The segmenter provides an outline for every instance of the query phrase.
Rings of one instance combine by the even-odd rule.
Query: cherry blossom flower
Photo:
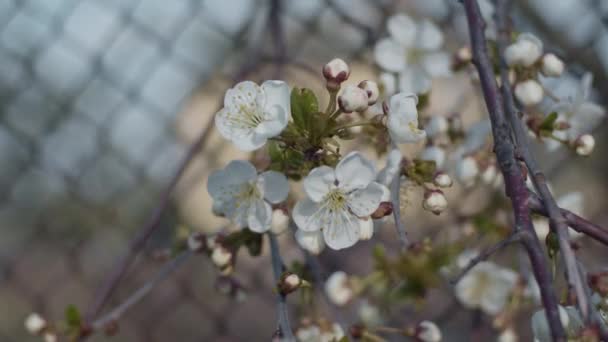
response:
[[[353,297],[354,293],[349,283],[348,276],[345,272],[341,271],[336,271],[330,275],[325,284],[325,291],[329,298],[335,305],[342,306],[346,305]]]
[[[39,334],[47,327],[47,323],[45,319],[43,317],[36,313],[30,313],[26,318],[24,322],[24,325],[27,331],[31,334],[35,335]]]
[[[529,79],[522,82],[516,83],[514,91],[515,96],[519,102],[525,106],[531,106],[539,104],[542,100],[544,95],[543,89],[539,82],[533,79]]]
[[[434,145],[430,145],[425,148],[419,155],[419,159],[429,161],[434,161],[437,169],[442,169],[445,163],[446,157],[446,151],[442,148]]]
[[[288,195],[289,187],[286,177],[281,173],[274,171],[268,171],[258,174],[254,166],[248,161],[235,160],[231,162],[222,170],[215,171],[209,176],[207,185],[208,191],[217,207],[222,214],[229,218],[240,228],[246,227],[255,232],[261,233],[271,229],[272,210],[270,204],[275,204],[284,201]]]
[[[423,140],[426,136],[426,132],[418,128],[418,112],[416,107],[418,102],[418,99],[416,95],[411,93],[399,93],[391,96],[388,102],[388,114],[387,127],[392,140],[396,143],[414,143]]]
[[[542,56],[543,48],[542,41],[532,34],[528,33],[522,33],[517,37],[516,41],[505,49],[504,57],[508,65],[512,66],[519,65],[527,67],[531,66]]]
[[[346,113],[357,112],[361,112],[367,109],[369,105],[369,100],[367,91],[357,86],[352,85],[348,85],[344,87],[342,92],[338,97],[338,102],[340,109]]]
[[[242,151],[253,151],[264,145],[268,139],[279,135],[287,125],[290,117],[290,94],[288,85],[284,81],[265,81],[261,86],[251,81],[243,81],[227,91],[224,98],[224,107],[215,115],[215,125],[222,136],[231,141]]]
[[[437,325],[433,322],[429,321],[422,321],[417,325],[416,330],[416,338],[421,341],[426,342],[438,342],[442,340],[442,335],[440,330]]]
[[[541,70],[542,74],[548,77],[559,77],[563,73],[565,66],[564,62],[555,55],[551,53],[548,53],[543,56],[542,61],[542,66]]]
[[[431,79],[438,76],[446,76],[450,74],[450,56],[441,50],[444,40],[443,34],[433,22],[426,20],[416,21],[404,14],[397,14],[388,19],[387,26],[390,37],[381,40],[375,45],[374,54],[376,63],[385,70],[390,72],[399,73],[399,90],[421,94],[430,91]]]
[[[327,166],[321,166],[312,170],[302,183],[307,197],[297,202],[293,210],[293,218],[299,229],[308,232],[314,232],[322,230],[325,242],[330,248],[338,250],[352,246],[359,240],[361,230],[371,224],[369,217],[378,207],[386,190],[385,186],[375,181],[376,173],[374,165],[357,152],[351,152],[340,161],[334,170]]]
[[[455,288],[455,292],[456,296],[465,307],[473,309],[478,308],[490,315],[496,315],[503,309],[510,294],[518,279],[518,275],[513,271],[509,269],[503,268],[491,262],[480,262],[463,277],[457,284]]]

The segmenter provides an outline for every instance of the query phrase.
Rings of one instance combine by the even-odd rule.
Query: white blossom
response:
[[[450,176],[446,173],[442,172],[438,172],[434,177],[433,182],[436,186],[443,188],[448,188],[452,186],[453,182]]]
[[[300,327],[297,329],[295,334],[298,342],[316,342],[320,340],[321,332],[319,326],[315,325],[309,325],[311,326]]]
[[[335,305],[342,306],[346,304],[353,298],[354,294],[353,290],[350,286],[347,274],[342,271],[336,271],[330,275],[325,284],[325,291],[329,298]]]
[[[574,192],[570,192],[556,198],[556,202],[559,207],[570,211],[578,215],[583,215],[584,203],[584,198],[581,192],[576,191]],[[543,242],[550,230],[549,221],[546,217],[541,217],[539,216],[534,218],[533,223],[538,238]],[[570,227],[569,232],[569,237],[572,239],[576,239],[581,237],[585,234],[580,233]]]
[[[425,148],[420,154],[418,159],[429,161],[434,161],[437,169],[442,169],[445,163],[446,157],[446,151],[442,148],[434,145],[430,145]]]
[[[387,126],[392,140],[396,143],[414,143],[423,140],[426,136],[426,132],[418,128],[418,112],[416,107],[418,102],[418,99],[416,95],[411,93],[398,93],[390,97],[388,104],[388,114]]]
[[[343,60],[339,58],[335,58],[326,64],[322,69],[323,75],[328,82],[328,86],[329,85],[335,88],[340,86],[338,85],[347,80],[350,75],[350,69],[347,63]]]
[[[548,53],[543,56],[542,61],[542,66],[541,70],[542,74],[548,77],[559,77],[563,72],[565,67],[564,62],[552,53]]]
[[[277,235],[282,233],[286,230],[287,230],[289,222],[289,217],[286,212],[282,209],[277,209],[272,212],[271,229],[272,233],[277,234]]]
[[[509,66],[519,65],[527,67],[532,65],[541,57],[543,49],[543,44],[537,37],[529,33],[523,33],[518,36],[515,42],[508,46],[505,50],[504,54],[505,60]]]
[[[473,185],[475,180],[479,173],[479,167],[477,162],[475,158],[471,156],[467,156],[459,160],[456,166],[456,173],[455,175],[457,180],[465,186],[469,186]]]
[[[324,249],[325,245],[323,234],[322,230],[314,231],[305,231],[298,228],[295,234],[295,238],[298,244],[304,249],[312,254],[317,255]]]
[[[360,320],[367,326],[370,327],[376,326],[381,324],[383,320],[380,311],[378,307],[369,303],[369,301],[365,300],[360,304],[357,312]]]
[[[539,104],[543,100],[544,92],[542,87],[538,81],[531,79],[521,82],[517,83],[514,90],[515,96],[519,102],[525,106],[531,106]]]
[[[247,227],[254,232],[263,233],[271,228],[272,214],[271,204],[280,203],[287,198],[289,187],[286,177],[281,173],[274,171],[268,171],[258,174],[254,166],[248,161],[235,160],[231,162],[222,170],[215,171],[209,176],[207,187],[210,194],[219,211],[241,228]]]
[[[584,134],[580,136],[574,141],[574,146],[577,154],[583,156],[589,156],[592,152],[595,146],[595,140],[593,136],[589,134]]]
[[[419,340],[423,342],[438,342],[442,340],[442,335],[440,330],[436,324],[430,321],[423,321],[418,324],[417,328],[416,337]]]
[[[566,334],[570,337],[574,337],[583,325],[583,324],[576,308],[570,306],[566,307],[558,306],[560,319],[561,322],[566,331]],[[548,342],[552,341],[550,329],[546,317],[545,309],[541,309],[533,314],[531,320],[532,330],[535,338],[535,342]]]
[[[35,335],[39,334],[47,327],[47,323],[45,319],[37,313],[30,313],[26,318],[24,322],[24,325],[28,333]]]
[[[215,265],[220,268],[223,268],[229,265],[229,264],[232,260],[233,256],[232,252],[226,248],[222,246],[217,246],[213,250],[211,254],[211,258],[214,264]]]
[[[497,342],[518,342],[518,337],[514,330],[511,328],[507,328],[501,332],[497,339]]]
[[[338,103],[341,110],[346,113],[357,112],[361,112],[367,109],[369,101],[367,92],[359,87],[352,85],[347,85],[342,92],[338,97]]]
[[[383,94],[385,97],[389,97],[397,92],[397,80],[394,74],[392,73],[386,72],[382,72],[379,76],[379,84],[382,89]]]
[[[509,269],[503,268],[491,262],[480,262],[463,277],[457,284],[455,288],[455,292],[456,296],[465,307],[473,309],[477,308],[490,315],[496,315],[503,309],[510,294],[517,281],[518,277],[516,273]]]
[[[290,117],[290,94],[288,86],[284,81],[265,81],[261,86],[251,81],[242,81],[227,91],[224,98],[224,106],[215,116],[215,124],[222,137],[232,141],[242,151],[253,151],[264,145],[268,139],[279,135],[287,125]]]
[[[481,173],[481,177],[480,177],[483,182],[487,184],[493,184],[496,179],[498,175],[498,171],[497,167],[493,164],[489,164]]]
[[[436,115],[431,118],[427,123],[424,128],[428,137],[434,138],[443,134],[447,132],[449,127],[449,124],[446,117],[442,116],[438,116]]]
[[[437,215],[444,211],[448,208],[448,203],[442,191],[438,190],[432,190],[425,193],[425,197],[423,203],[423,207],[424,209],[433,213]]]
[[[363,80],[365,81],[360,82],[358,86],[358,87],[362,89],[367,93],[368,99],[368,105],[370,106],[374,105],[377,101],[380,95],[380,90],[378,84],[375,82],[367,80]]]
[[[375,181],[376,173],[374,165],[357,152],[351,152],[340,161],[334,170],[327,166],[321,166],[313,169],[303,181],[303,185],[306,198],[297,202],[293,210],[293,218],[299,229],[308,232],[314,232],[322,230],[325,242],[332,249],[342,249],[352,246],[359,240],[362,227],[369,224],[368,218],[378,207],[384,194],[387,190],[385,186]]]
[[[327,326],[326,325],[320,326],[316,324],[312,324],[305,326],[297,328],[295,335],[298,342],[331,342],[338,341],[344,337],[344,332],[340,325],[336,323],[332,323],[331,325]]]
[[[376,63],[386,71],[399,73],[399,91],[412,92],[420,94],[430,91],[431,79],[438,76],[446,76],[450,74],[450,56],[441,50],[444,40],[443,34],[435,24],[427,19],[416,21],[404,14],[399,14],[388,18],[387,27],[390,37],[381,40],[375,45],[374,54]]]
[[[44,342],[57,342],[58,340],[58,338],[56,334],[52,332],[45,332],[42,337]]]

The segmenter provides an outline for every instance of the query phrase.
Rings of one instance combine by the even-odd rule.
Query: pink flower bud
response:
[[[447,200],[441,190],[430,190],[425,193],[425,197],[423,203],[423,208],[428,211],[430,211],[436,215],[438,215],[446,209],[448,205]]]
[[[380,93],[379,87],[377,83],[372,81],[366,80],[363,81],[358,84],[358,87],[366,91],[368,98],[368,105],[370,106],[375,104],[379,97]]]
[[[356,86],[352,85],[349,85],[345,87],[340,96],[338,96],[338,103],[342,111],[346,113],[357,112],[365,111],[368,107],[368,103],[369,99],[366,91]]]
[[[333,90],[339,89],[341,83],[348,79],[350,73],[350,69],[348,65],[343,59],[335,58],[326,64],[323,68],[323,75],[327,81],[327,85],[328,89]]]

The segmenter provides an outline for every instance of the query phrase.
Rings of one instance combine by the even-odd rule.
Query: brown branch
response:
[[[552,284],[552,279],[546,259],[539,240],[534,231],[528,206],[528,193],[522,173],[516,158],[509,125],[505,118],[502,103],[494,75],[492,65],[488,56],[484,33],[485,23],[481,15],[479,7],[475,0],[463,0],[468,23],[473,53],[473,60],[478,72],[484,97],[492,125],[492,130],[494,141],[494,151],[505,181],[505,191],[511,201],[515,218],[516,230],[522,230],[521,241],[529,257],[535,277],[540,288],[542,301],[553,339],[557,341],[566,341],[566,334],[559,317],[558,302],[556,292]]]

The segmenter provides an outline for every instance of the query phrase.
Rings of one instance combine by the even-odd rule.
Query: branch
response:
[[[157,274],[132,294],[122,303],[105,315],[92,322],[90,326],[94,332],[105,328],[109,324],[116,321],[131,307],[137,303],[153,289],[158,284],[169,276],[187,260],[194,254],[190,250],[186,250],[168,262],[159,270]]]
[[[561,214],[565,217],[569,227],[594,239],[607,245],[608,245],[608,230],[594,223],[587,220],[568,210],[561,208]],[[541,200],[536,193],[530,191],[529,196],[530,196],[529,203],[530,209],[535,213],[545,216],[547,216],[547,212]]]
[[[519,117],[512,93],[508,75],[508,67],[502,56],[510,40],[510,32],[508,28],[508,0],[498,0],[497,5],[497,22],[499,31],[498,42],[502,88],[504,107],[514,135],[518,150],[528,169],[529,173],[546,209],[552,230],[557,234],[560,250],[566,269],[566,277],[570,288],[573,288],[576,294],[578,306],[585,321],[589,320],[590,303],[584,289],[584,279],[581,277],[574,252],[571,247],[568,232],[568,224],[550,191],[547,185],[545,176],[540,169],[536,160],[530,149],[526,130]]]
[[[488,259],[491,255],[504,248],[512,243],[520,241],[521,237],[521,231],[516,231],[506,238],[493,245],[479,253],[477,256],[470,260],[468,264],[464,267],[456,277],[450,281],[451,284],[455,284],[459,282],[462,278],[466,274],[479,263]]]
[[[516,230],[522,230],[521,241],[529,257],[535,277],[540,287],[542,300],[553,340],[558,341],[566,341],[566,335],[559,318],[558,301],[547,262],[539,240],[535,234],[527,204],[528,200],[528,193],[523,176],[516,159],[509,126],[505,118],[500,96],[494,75],[492,65],[488,56],[484,33],[485,23],[481,15],[479,7],[475,0],[463,0],[468,23],[473,53],[473,61],[478,71],[484,97],[491,121],[494,141],[494,151],[505,181],[506,194],[510,198],[514,213]]]
[[[393,206],[393,210],[392,212],[396,229],[398,234],[401,245],[402,252],[406,251],[409,245],[409,242],[405,228],[401,219],[400,193],[401,185],[401,174],[399,171],[395,176],[390,185],[391,201]],[[395,144],[393,142],[393,148],[397,148]]]
[[[290,325],[288,310],[286,300],[286,296],[280,293],[277,293],[277,299],[278,331],[281,341],[296,341]],[[273,233],[268,233],[271,251],[272,266],[274,275],[275,283],[278,283],[284,270],[283,262],[281,258],[278,244],[276,238]]]

